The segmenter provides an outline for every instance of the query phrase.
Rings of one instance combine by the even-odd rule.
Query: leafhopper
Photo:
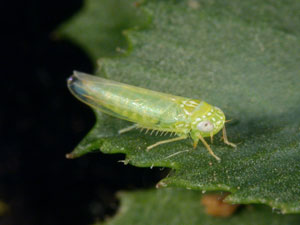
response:
[[[213,141],[213,136],[221,130],[223,131],[223,139],[225,144],[236,147],[236,145],[228,141],[225,128],[225,116],[222,110],[205,102],[205,101],[176,96],[129,85],[75,71],[73,75],[68,80],[68,86],[73,95],[80,100],[88,105],[109,115],[135,123],[134,125],[120,130],[119,134],[129,131],[135,128],[144,129],[148,134],[148,131],[164,134],[170,133],[176,135],[176,137],[158,142],[147,147],[147,151],[159,145],[181,140],[191,137],[194,142],[193,146],[195,149],[200,139],[210,154],[216,159],[220,161],[219,157],[215,155],[210,146],[204,138],[209,136]]]

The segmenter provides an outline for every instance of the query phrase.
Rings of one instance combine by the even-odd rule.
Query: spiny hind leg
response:
[[[148,151],[153,148],[162,144],[164,144],[177,141],[182,140],[187,138],[187,136],[180,136],[178,137],[162,141],[160,141],[154,144],[147,147],[147,151]]]
[[[138,128],[138,124],[134,124],[134,125],[124,128],[118,131],[119,135],[120,134],[127,132],[136,128]]]
[[[201,135],[198,136],[200,137],[198,137],[204,145],[208,151],[217,161],[221,161],[221,159],[217,156],[215,155],[213,151],[209,145]],[[198,141],[198,140],[194,142],[194,148],[196,148]]]
[[[222,131],[223,133],[223,139],[224,143],[233,147],[236,148],[236,144],[233,143],[228,141],[227,135],[225,127],[225,124]]]

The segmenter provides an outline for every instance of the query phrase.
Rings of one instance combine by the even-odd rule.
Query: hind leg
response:
[[[124,128],[118,131],[119,134],[121,134],[129,131],[134,129],[138,127],[137,123],[136,125],[135,123],[134,125]]]
[[[160,141],[154,144],[147,147],[147,151],[148,151],[153,148],[159,145],[172,142],[182,140],[188,138],[185,136],[180,136],[178,137],[162,141]]]

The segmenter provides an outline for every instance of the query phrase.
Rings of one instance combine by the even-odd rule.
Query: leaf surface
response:
[[[268,207],[260,205],[255,205],[240,207],[234,214],[227,218],[213,217],[205,213],[205,209],[201,202],[202,195],[200,192],[194,191],[167,188],[166,189],[132,192],[133,193],[124,192],[120,193],[121,203],[120,209],[114,218],[108,220],[102,224],[111,225],[122,225],[126,224],[145,225],[149,224],[178,225],[205,225],[209,224],[220,225],[228,224],[233,225],[251,225],[255,224],[264,225],[281,225],[283,224],[296,225],[300,223],[300,215],[280,215],[273,211]]]
[[[264,203],[285,213],[300,213],[300,55],[300,5],[298,1],[233,1],[187,0],[185,1],[150,1],[141,6],[146,18],[152,18],[148,29],[126,32],[130,48],[130,53],[123,57],[100,60],[100,75],[110,79],[150,89],[181,96],[202,99],[211,104],[220,107],[231,121],[227,125],[227,131],[230,142],[238,143],[237,150],[227,146],[219,141],[220,135],[215,137],[215,141],[211,146],[216,154],[222,159],[221,164],[212,158],[201,144],[194,151],[190,140],[162,145],[146,152],[146,147],[167,137],[152,136],[134,131],[119,135],[118,130],[131,124],[96,112],[97,124],[68,157],[77,157],[100,148],[103,153],[126,153],[126,162],[139,167],[149,167],[156,166],[172,168],[170,175],[160,182],[159,186],[178,186],[196,190],[217,191],[227,191],[232,193],[225,200],[234,203]],[[77,20],[84,19],[82,14]],[[99,16],[94,14],[94,21]]]

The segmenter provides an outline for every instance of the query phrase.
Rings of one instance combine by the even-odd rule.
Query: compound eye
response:
[[[213,124],[209,121],[204,121],[200,122],[197,126],[198,130],[202,132],[211,132],[214,128]]]

